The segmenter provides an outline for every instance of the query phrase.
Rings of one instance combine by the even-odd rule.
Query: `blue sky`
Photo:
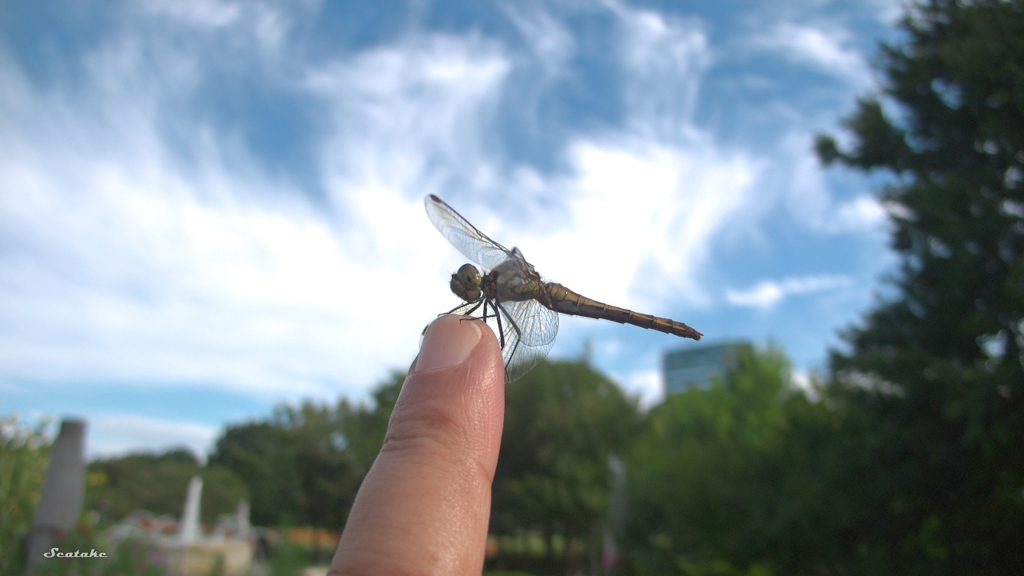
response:
[[[886,0],[683,3],[606,1],[291,2],[150,0],[127,2],[4,3],[0,10],[0,414],[88,418],[90,455],[185,445],[203,454],[225,425],[267,416],[277,401],[364,399],[368,390],[413,360],[424,324],[457,304],[447,277],[464,261],[425,218],[423,198],[436,193],[498,242],[519,247],[544,276],[604,302],[683,321],[714,340],[743,339],[782,346],[802,374],[822,368],[839,329],[857,320],[895,260],[887,248],[885,212],[871,194],[871,179],[818,165],[811,148],[815,132],[835,132],[857,97],[877,91],[871,68],[878,40],[894,40],[900,3]],[[552,358],[576,358],[590,341],[595,364],[648,404],[660,398],[660,354],[690,342],[611,322],[563,318]]]

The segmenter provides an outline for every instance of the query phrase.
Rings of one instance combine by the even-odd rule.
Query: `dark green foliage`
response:
[[[393,410],[405,379],[405,374],[395,370],[389,379],[378,386],[371,393],[371,401],[369,405],[355,405],[344,399],[339,403],[338,411],[345,443],[345,449],[350,453],[361,479],[366,474],[373,463],[382,445]]]
[[[222,466],[233,471],[245,483],[250,499],[250,511],[252,523],[259,525],[293,524],[300,521],[303,498],[288,434],[278,426],[268,421],[258,421],[227,428],[216,444],[214,452],[210,455],[210,463]]]
[[[251,513],[253,522],[260,525],[315,525],[337,529],[343,525],[354,489],[348,470],[348,457],[336,443],[337,423],[332,421],[332,415],[327,407],[306,403],[297,408],[279,405],[272,420],[245,424],[229,428],[217,443],[210,461],[234,470],[245,482],[251,495]]]
[[[879,302],[861,325],[845,332],[848,349],[832,352],[833,400],[861,412],[871,425],[857,449],[868,450],[884,473],[872,488],[881,521],[854,525],[865,548],[889,570],[909,574],[1024,573],[1024,357],[1024,16],[1024,1],[972,1],[934,0],[918,6],[903,25],[909,37],[903,46],[885,46],[881,62],[886,81],[880,98],[863,100],[846,125],[854,139],[850,150],[841,152],[829,137],[820,137],[817,146],[821,158],[867,171],[891,173],[893,182],[880,193],[892,215],[894,247],[902,263],[892,280],[892,296]]]
[[[847,533],[847,526],[871,517],[872,510],[864,508],[863,483],[875,476],[874,464],[848,445],[847,435],[862,424],[820,402],[813,402],[790,382],[791,369],[784,353],[770,349],[742,352],[739,364],[707,390],[694,389],[672,396],[649,413],[646,430],[638,442],[635,462],[628,472],[629,517],[622,535],[633,571],[640,574],[829,574],[858,561],[858,542]]]
[[[587,550],[598,544],[600,534],[594,534],[594,524],[607,518],[613,480],[609,457],[626,455],[639,428],[639,416],[635,400],[627,398],[615,384],[582,362],[542,362],[523,379],[507,387],[505,424],[493,493],[492,532],[501,535],[514,534],[523,530],[534,530],[544,535],[550,565],[561,563],[567,572],[572,562],[581,562]],[[561,548],[562,559],[556,561],[553,541],[557,536],[560,541],[571,543]]]
[[[274,549],[267,558],[267,562],[270,575],[275,576],[297,576],[302,575],[304,570],[309,567],[311,563],[309,550],[302,546],[285,542]]]
[[[393,406],[405,375],[396,373],[373,392],[373,403],[367,406],[355,405],[343,399],[334,407],[307,402],[298,407],[279,405],[272,418],[228,428],[216,444],[209,463],[223,466],[235,472],[247,486],[251,499],[251,513],[254,524],[275,526],[308,525],[335,530],[342,529],[358,487],[380,449]]]

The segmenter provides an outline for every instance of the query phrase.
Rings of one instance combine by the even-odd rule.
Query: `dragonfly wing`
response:
[[[542,346],[528,346],[520,344],[519,348],[509,353],[505,356],[506,374],[506,383],[514,382],[526,374],[531,370],[542,360],[546,357],[553,343]]]
[[[488,270],[493,268],[511,257],[511,252],[485,235],[438,197],[433,195],[428,195],[425,200],[425,206],[428,217],[435,226],[448,241],[470,260]]]
[[[523,376],[546,357],[552,346],[558,329],[558,315],[535,300],[511,301],[502,303],[500,307],[502,315],[502,329],[505,335],[505,346],[503,353],[506,368],[507,382],[511,382]]]
[[[523,301],[513,301],[503,302],[502,306],[507,314],[520,329],[521,339],[527,346],[542,346],[551,344],[554,340],[558,330],[558,314],[542,305],[538,300],[532,299]]]

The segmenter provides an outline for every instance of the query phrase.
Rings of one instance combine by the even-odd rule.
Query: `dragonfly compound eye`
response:
[[[468,263],[461,266],[456,274],[452,275],[450,286],[453,292],[465,301],[475,301],[481,297],[481,290],[482,280],[479,272],[476,267]]]

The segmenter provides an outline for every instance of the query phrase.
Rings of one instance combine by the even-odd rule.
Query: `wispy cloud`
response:
[[[809,229],[822,234],[878,233],[885,218],[885,211],[875,196],[864,190],[849,198],[838,198],[826,177],[825,172],[810,146],[810,135],[802,132],[794,132],[781,139],[775,153],[778,161],[774,163],[776,183],[780,190],[780,201],[794,218]]]
[[[210,446],[220,432],[218,427],[192,422],[142,417],[134,414],[104,414],[92,416],[89,420],[89,439],[87,447],[90,458],[116,456],[129,452],[140,446],[146,446],[155,451],[184,447],[190,449],[197,457],[204,458]]]
[[[852,281],[849,277],[842,275],[812,275],[800,277],[792,277],[779,280],[764,280],[750,288],[742,290],[730,289],[726,291],[726,301],[732,305],[762,309],[768,309],[776,306],[783,300],[791,296],[836,289],[850,285]]]
[[[874,14],[880,23],[891,26],[895,25],[905,12],[905,8],[911,4],[911,0],[865,0],[870,8],[869,13]]]
[[[224,47],[229,54],[235,51],[255,48],[263,56],[270,55],[282,49],[297,17],[314,15],[320,4],[318,0],[291,2],[286,5],[270,0],[233,1],[229,0],[145,0],[124,6],[123,15],[137,15],[141,18],[127,22],[133,25],[174,27],[178,34],[189,36],[192,43],[210,46],[209,42],[221,43],[221,50],[208,56],[216,58],[225,56]]]
[[[510,21],[519,31],[524,41],[524,47],[534,53],[540,66],[550,72],[557,72],[576,52],[577,44],[573,35],[566,25],[549,12],[537,6],[524,3],[508,3],[501,6]]]
[[[304,84],[323,101],[328,113],[327,137],[319,152],[325,188],[341,209],[352,194],[360,195],[360,191],[421,196],[440,185],[460,184],[486,188],[494,185],[495,154],[494,141],[487,136],[487,127],[495,125],[496,102],[511,65],[495,43],[479,36],[415,35],[398,44],[355,54],[310,70]]]
[[[555,261],[561,280],[596,289],[595,297],[643,306],[669,302],[683,309],[710,303],[703,287],[696,279],[710,252],[710,243],[741,205],[760,169],[756,160],[738,151],[724,151],[715,146],[708,133],[695,127],[693,111],[702,76],[711,58],[705,32],[697,20],[672,17],[610,1],[602,3],[615,19],[615,56],[623,80],[617,86],[626,105],[624,121],[616,128],[573,138],[567,151],[569,175],[547,183],[548,189],[565,191],[573,219],[560,222],[556,232],[542,241],[548,245],[581,247]]]
[[[241,16],[243,6],[237,3],[219,0],[193,0],[182,2],[163,0],[147,0],[140,3],[141,8],[151,11],[159,17],[167,17],[177,19],[194,25],[213,28],[228,26],[238,21]]]
[[[442,296],[411,299],[415,308],[381,305],[406,300],[410,277],[428,278],[443,287],[443,275],[415,245],[399,249],[395,231],[431,234],[418,200],[368,196],[368,212],[345,222],[342,234],[303,194],[267,174],[234,135],[215,131],[190,110],[167,106],[207,79],[196,63],[203,55],[158,48],[160,42],[173,43],[173,34],[141,39],[126,31],[81,57],[87,71],[82,86],[45,90],[33,84],[12,61],[3,61],[2,130],[6,136],[0,167],[0,215],[6,247],[0,280],[3,301],[0,363],[5,377],[31,381],[207,383],[277,397],[284,393],[324,394],[336,386],[364,386],[380,376],[385,367],[403,364],[413,357],[419,327],[445,306]],[[189,156],[177,154],[174,135],[190,133]],[[395,324],[412,324],[405,339],[394,338]],[[441,78],[461,72],[441,66],[428,72]]]
[[[824,24],[811,24],[792,21],[782,21],[768,27],[761,33],[752,37],[749,42],[753,47],[770,51],[777,51],[794,62],[811,67],[820,73],[838,77],[861,89],[870,86],[872,76],[870,67],[864,57],[852,43],[852,35],[845,29],[834,23]]]
[[[709,54],[706,34],[698,22],[611,3],[606,5],[615,19],[615,50],[626,117],[620,127],[575,135],[563,151],[566,171],[547,174],[508,162],[492,135],[499,102],[514,67],[538,65],[509,54],[506,46],[474,32],[460,35],[411,32],[398,41],[320,61],[306,60],[299,86],[317,107],[320,135],[314,147],[316,176],[333,212],[325,215],[298,189],[267,174],[242,140],[209,124],[197,111],[181,105],[214,80],[200,50],[170,49],[178,33],[206,34],[210,27],[232,27],[233,33],[258,40],[262,20],[232,4],[198,4],[184,11],[158,3],[151,6],[173,14],[185,29],[139,35],[126,27],[80,57],[88,72],[81,87],[44,93],[12,62],[6,62],[5,132],[14,136],[4,160],[2,217],[21,249],[11,253],[1,286],[7,298],[5,371],[11,377],[113,381],[207,382],[270,394],[286,390],[322,395],[331,386],[371,382],[387,365],[406,361],[415,353],[415,338],[393,339],[394,326],[411,327],[452,304],[442,289],[408,298],[415,285],[445,286],[441,261],[457,267],[457,257],[428,226],[420,205],[423,195],[436,191],[481,220],[477,223],[495,237],[519,245],[557,277],[612,302],[641,306],[670,301],[675,306],[709,305],[711,300],[697,279],[715,237],[744,202],[760,168],[751,156],[717,149],[708,134],[693,127],[692,109]],[[470,195],[446,193],[453,188],[562,198],[567,219],[550,226],[518,226],[519,235],[503,237],[516,224],[473,206]],[[517,15],[526,33],[553,36],[548,50],[565,57],[575,42],[550,14]],[[218,59],[245,59],[249,47],[228,43]],[[181,155],[174,140],[187,136],[189,155]],[[585,249],[553,251],[550,245]]]
[[[563,187],[573,192],[573,221],[563,223],[555,234],[543,240],[552,244],[581,247],[557,261],[559,275],[583,286],[600,287],[600,296],[623,302],[654,303],[678,299],[677,306],[708,306],[705,288],[696,280],[709,255],[711,242],[742,203],[759,171],[755,161],[740,154],[732,156],[696,146],[657,144],[612,134],[607,140],[581,141],[573,149],[574,178]]]
[[[610,1],[605,3],[616,17],[619,28],[619,56],[624,77],[625,100],[628,106],[631,128],[646,136],[662,140],[692,137],[688,131],[693,128],[693,114],[702,77],[711,63],[711,52],[707,35],[701,22],[694,18],[675,17],[651,11],[628,7],[618,2]]]

